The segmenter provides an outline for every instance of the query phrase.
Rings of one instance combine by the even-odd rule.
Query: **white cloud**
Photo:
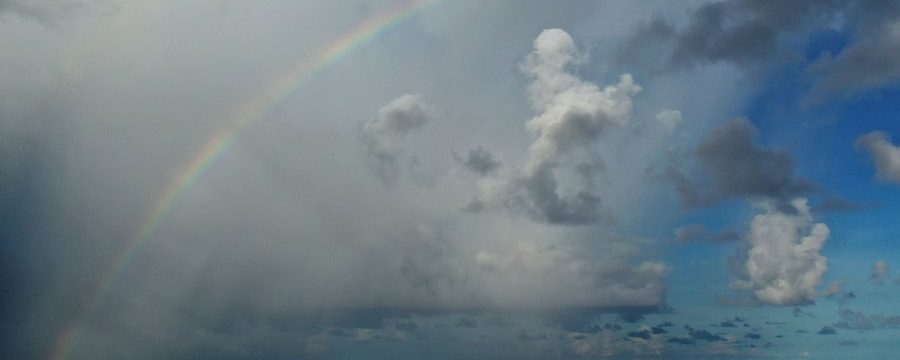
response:
[[[739,288],[751,290],[758,301],[769,304],[784,305],[804,304],[813,301],[816,295],[816,287],[820,284],[827,269],[827,259],[821,255],[821,250],[830,233],[829,228],[823,223],[813,223],[812,215],[805,199],[796,199],[790,204],[796,209],[796,213],[785,213],[768,204],[763,206],[763,212],[754,216],[747,239],[748,246],[741,265],[742,278],[735,281],[734,285]]]

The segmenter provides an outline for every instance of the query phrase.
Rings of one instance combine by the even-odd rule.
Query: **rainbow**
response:
[[[152,237],[159,225],[168,215],[177,199],[194,185],[202,176],[226,151],[242,131],[263,117],[266,110],[281,101],[306,80],[379,36],[389,31],[420,12],[443,0],[412,0],[406,3],[363,21],[344,33],[327,45],[317,50],[314,55],[301,61],[273,80],[258,93],[245,101],[229,116],[225,126],[218,129],[182,167],[175,172],[153,206],[149,216],[144,220],[134,233],[122,246],[108,268],[101,276],[92,290],[70,320],[57,335],[48,355],[48,359],[66,359],[78,334],[82,319],[94,309],[108,289],[135,254],[141,244]]]

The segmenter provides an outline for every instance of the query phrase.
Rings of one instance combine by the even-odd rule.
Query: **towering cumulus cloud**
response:
[[[587,148],[610,128],[622,126],[630,120],[633,105],[632,97],[642,90],[629,74],[622,74],[617,84],[602,88],[581,79],[569,72],[569,67],[581,63],[582,57],[569,34],[559,29],[549,29],[542,32],[534,41],[534,49],[521,66],[522,70],[532,81],[529,91],[532,108],[537,114],[525,126],[537,137],[531,145],[529,155],[520,175],[505,189],[504,204],[512,210],[524,212],[539,220],[557,224],[581,224],[594,222],[602,218],[600,207],[600,198],[586,182],[574,186],[564,194],[555,173],[562,165],[564,156],[580,148]],[[481,205],[492,198],[484,198],[475,204]]]
[[[749,248],[744,252],[740,270],[741,279],[735,281],[734,285],[739,288],[751,290],[758,301],[769,304],[784,305],[806,304],[812,302],[816,295],[816,288],[822,281],[827,268],[827,259],[819,253],[830,234],[829,228],[824,223],[813,223],[812,215],[805,199],[796,199],[790,204],[796,209],[795,213],[785,213],[770,205],[762,205],[762,213],[754,216],[746,241]]]
[[[390,102],[379,110],[376,118],[362,125],[361,139],[367,150],[369,164],[380,179],[387,183],[394,182],[399,172],[399,163],[403,154],[403,149],[399,141],[407,134],[422,127],[431,119],[431,112],[420,96],[407,94],[399,97]]]

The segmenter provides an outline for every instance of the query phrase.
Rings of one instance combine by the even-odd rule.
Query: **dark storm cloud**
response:
[[[360,138],[366,148],[368,163],[378,177],[387,184],[391,184],[396,181],[400,170],[400,163],[405,150],[400,142],[408,133],[419,129],[431,120],[431,112],[420,96],[407,94],[400,96],[381,108],[375,118],[362,124]]]
[[[811,22],[824,22],[839,9],[839,2],[810,0],[782,2],[747,0],[706,2],[690,12],[687,23],[682,26],[676,26],[658,18],[643,25],[634,35],[630,44],[636,44],[625,48],[621,55],[622,59],[630,59],[641,53],[643,47],[662,47],[668,50],[662,55],[667,69],[681,69],[709,63],[728,62],[743,66],[751,65],[770,58],[779,51],[779,39]]]
[[[464,158],[454,153],[453,154],[454,159],[467,170],[479,175],[484,176],[489,175],[496,171],[500,166],[500,162],[496,160],[493,154],[480,146],[470,150]]]
[[[745,119],[736,119],[727,122],[708,135],[700,144],[694,154],[700,169],[699,173],[694,176],[687,176],[673,164],[667,171],[668,178],[674,182],[686,205],[694,207],[713,204],[723,200],[735,198],[744,199],[771,200],[784,209],[790,209],[789,200],[807,194],[815,189],[815,185],[810,181],[799,177],[795,174],[793,157],[785,150],[769,149],[753,143],[758,131],[752,123]]]

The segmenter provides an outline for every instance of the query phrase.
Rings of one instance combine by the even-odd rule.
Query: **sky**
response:
[[[900,351],[900,221],[900,35],[900,1],[772,1],[400,0],[347,1],[125,0],[0,0],[0,153],[0,359],[461,359],[629,359],[892,358]]]

